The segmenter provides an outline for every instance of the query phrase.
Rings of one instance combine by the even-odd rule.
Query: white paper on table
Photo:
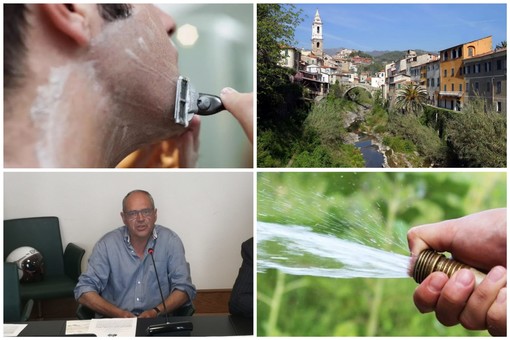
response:
[[[65,334],[67,335],[88,334],[91,320],[68,320],[66,323],[66,329]]]
[[[3,335],[7,337],[8,336],[12,337],[13,336],[18,336],[21,332],[28,324],[4,324]]]
[[[136,333],[137,318],[105,318],[103,319],[92,319],[90,323],[88,333],[92,333],[95,334],[99,337],[113,336],[134,337]]]

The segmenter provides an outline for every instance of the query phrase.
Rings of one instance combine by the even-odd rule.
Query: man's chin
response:
[[[141,236],[146,236],[146,234],[150,232],[150,226],[144,225],[146,226],[139,226],[135,227],[136,232]]]

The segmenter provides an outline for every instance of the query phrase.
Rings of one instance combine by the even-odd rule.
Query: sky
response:
[[[507,23],[506,24],[507,8],[506,4],[501,3],[485,4],[443,4],[439,3],[423,4],[398,4],[294,4],[297,9],[302,9],[301,17],[305,20],[295,29],[296,47],[311,49],[311,36],[312,24],[317,8],[322,19],[324,48],[337,48],[342,47],[364,51],[383,50],[400,50],[417,49],[434,52],[492,35],[493,47],[502,41],[506,41]]]

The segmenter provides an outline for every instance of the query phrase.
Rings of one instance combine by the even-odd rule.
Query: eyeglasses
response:
[[[152,217],[151,216],[154,211],[154,209],[148,208],[146,209],[138,210],[134,210],[126,212],[124,212],[124,214],[129,220],[133,220],[137,218],[140,213],[144,218]]]

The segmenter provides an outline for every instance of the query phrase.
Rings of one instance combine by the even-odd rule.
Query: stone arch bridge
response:
[[[347,97],[350,91],[356,88],[360,88],[365,90],[370,93],[371,98],[375,92],[380,89],[371,86],[367,84],[363,84],[343,83],[339,83],[342,87],[342,97]]]

